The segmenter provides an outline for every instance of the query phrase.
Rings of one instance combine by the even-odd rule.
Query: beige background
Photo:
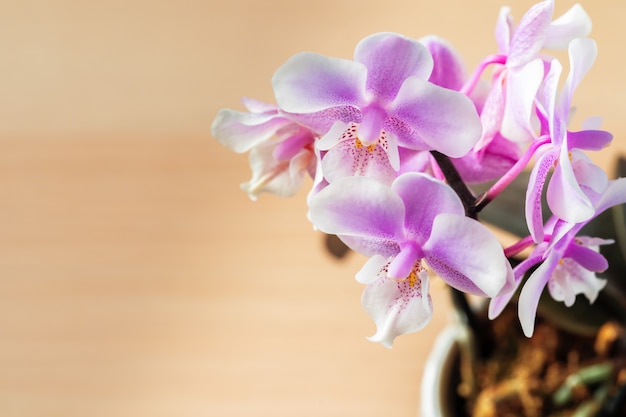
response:
[[[254,204],[237,187],[248,178],[247,157],[230,153],[210,137],[211,120],[220,107],[238,108],[241,95],[272,101],[270,79],[273,71],[291,55],[304,49],[348,58],[359,39],[375,31],[396,31],[416,38],[435,32],[455,43],[470,67],[494,50],[493,27],[500,6],[509,3],[518,19],[533,1],[448,1],[388,0],[380,2],[337,0],[303,1],[272,0],[186,1],[0,1],[0,416],[415,416],[417,411],[420,373],[436,333],[451,319],[445,289],[435,282],[435,320],[424,332],[400,338],[391,351],[363,339],[375,328],[358,303],[362,287],[352,279],[364,259],[354,254],[341,263],[329,258],[305,217],[304,191],[290,201],[266,195]],[[617,139],[614,148],[595,158],[607,166],[612,155],[626,152],[626,119],[622,113],[626,81],[623,75],[626,2],[602,0],[583,4],[594,20],[593,36],[600,45],[599,59],[574,98],[581,116],[601,115]],[[573,3],[558,1],[557,14]]]

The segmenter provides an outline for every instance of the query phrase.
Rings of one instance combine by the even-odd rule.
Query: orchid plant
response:
[[[395,33],[376,33],[358,42],[352,59],[341,59],[304,51],[290,58],[275,72],[272,81],[276,105],[245,98],[246,111],[221,109],[211,127],[216,139],[237,153],[249,152],[253,178],[241,186],[255,200],[263,191],[292,197],[310,175],[313,181],[308,197],[309,219],[317,230],[337,236],[350,248],[369,258],[355,278],[366,286],[361,302],[377,327],[370,339],[390,348],[396,336],[418,331],[430,321],[433,307],[428,287],[436,275],[460,295],[471,294],[489,299],[488,316],[495,319],[513,298],[517,300],[519,320],[524,333],[531,338],[541,295],[546,288],[552,299],[571,307],[580,293],[592,304],[608,282],[601,275],[610,265],[600,248],[615,243],[605,236],[586,236],[586,226],[608,209],[626,203],[626,178],[612,179],[583,152],[600,150],[610,143],[613,135],[599,128],[598,119],[589,119],[580,131],[568,130],[574,92],[596,59],[597,45],[589,36],[592,22],[579,4],[554,20],[554,0],[545,0],[531,7],[516,25],[508,8],[502,8],[495,27],[497,51],[483,59],[469,75],[458,53],[448,41],[434,35],[415,40]],[[523,214],[509,214],[509,224],[524,222],[525,230],[517,242],[504,248],[489,224],[488,208],[497,207],[498,198],[524,177],[526,191],[518,199]],[[569,61],[567,78],[561,83],[563,64],[549,53],[553,50],[567,50]]]

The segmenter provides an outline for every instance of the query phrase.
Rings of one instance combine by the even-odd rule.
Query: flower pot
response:
[[[453,417],[458,416],[459,398],[455,391],[458,381],[458,374],[453,370],[458,369],[459,355],[459,341],[463,336],[463,331],[459,325],[449,325],[438,336],[426,361],[421,383],[420,417]]]
[[[420,417],[451,417],[468,416],[468,409],[473,409],[473,415],[593,416],[598,415],[616,417],[626,416],[626,385],[623,379],[626,375],[626,339],[623,327],[613,322],[606,322],[595,336],[574,335],[539,317],[534,338],[527,338],[510,322],[517,317],[514,310],[505,310],[505,315],[494,320],[501,322],[496,327],[499,338],[515,345],[516,349],[492,349],[486,357],[472,359],[464,364],[475,367],[470,378],[477,383],[475,395],[467,397],[459,394],[459,389],[469,388],[466,384],[461,382],[461,367],[461,352],[476,347],[467,329],[462,324],[450,324],[439,334],[426,361],[421,383]],[[486,341],[490,340],[488,334],[495,330],[486,328],[477,336]],[[498,370],[504,369],[493,364],[509,363],[506,375]],[[510,334],[520,332],[517,338]]]

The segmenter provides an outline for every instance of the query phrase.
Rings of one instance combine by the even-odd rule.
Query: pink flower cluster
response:
[[[519,319],[526,335],[532,335],[539,297],[546,286],[553,298],[571,306],[577,294],[584,294],[592,303],[606,282],[595,275],[608,267],[597,247],[611,241],[578,235],[583,226],[607,208],[626,202],[626,179],[612,180],[582,152],[604,148],[612,139],[612,134],[594,127],[575,132],[567,130],[573,93],[596,59],[596,43],[588,37],[592,22],[579,4],[553,20],[553,0],[547,0],[532,6],[516,26],[508,8],[502,8],[496,26],[497,52],[486,57],[469,76],[457,51],[446,41],[434,35],[415,40],[395,33],[376,33],[358,42],[353,59],[339,59],[305,51],[292,57],[275,72],[272,81],[277,105],[246,100],[247,113],[223,108],[211,126],[216,139],[236,152],[249,152],[253,178],[241,186],[254,200],[262,191],[290,197],[299,189],[307,175],[314,179],[308,199],[310,220],[318,230],[339,236],[346,245],[370,258],[355,277],[366,286],[361,303],[377,325],[372,339],[390,347],[396,336],[417,331],[427,324],[433,312],[429,291],[429,274],[435,274],[452,287],[463,292],[491,298],[489,317],[497,317],[528,274],[519,299]],[[528,235],[511,247],[503,248],[491,230],[478,221],[479,210],[495,198],[525,169],[532,169],[525,200]],[[471,201],[451,183],[454,177],[464,185],[493,181],[493,185],[481,198]],[[563,65],[547,53],[556,49],[569,51],[569,74],[560,90],[559,86]],[[513,269],[509,258],[532,246],[532,254]],[[546,223],[541,203],[544,188],[550,212]]]

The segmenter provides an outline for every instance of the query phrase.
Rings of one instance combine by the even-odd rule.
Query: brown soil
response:
[[[606,324],[595,338],[584,338],[559,330],[545,322],[538,321],[532,338],[526,338],[522,333],[514,309],[509,309],[491,323],[492,350],[487,359],[474,361],[477,389],[473,390],[463,383],[459,385],[459,394],[465,397],[465,408],[470,417],[543,417],[626,416],[626,408],[622,405],[611,410],[606,404],[614,404],[624,394],[626,383],[626,351],[623,346],[624,340],[624,330],[613,324]]]

